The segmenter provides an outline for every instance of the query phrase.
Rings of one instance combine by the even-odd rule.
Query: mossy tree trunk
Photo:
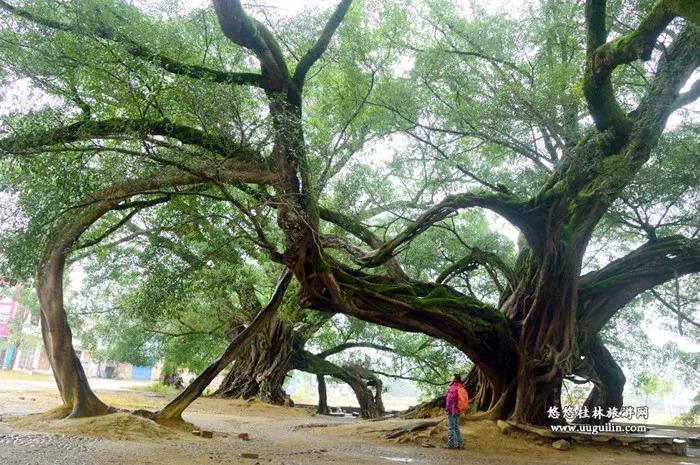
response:
[[[382,399],[382,383],[376,376],[359,366],[340,366],[305,350],[300,358],[295,361],[294,368],[303,371],[316,374],[318,377],[331,376],[349,385],[353,391],[360,407],[360,417],[368,419],[377,418],[383,416],[385,411]],[[325,395],[325,381],[323,381],[324,391]]]
[[[62,398],[64,407],[69,418],[102,415],[113,411],[97,397],[91,389],[81,363],[77,356],[72,343],[72,335],[63,305],[63,281],[64,259],[61,253],[56,253],[51,256],[45,265],[42,273],[37,276],[37,291],[40,303],[42,334],[44,343],[55,380]]]
[[[247,399],[256,398],[262,401],[280,405],[284,404],[286,395],[283,388],[283,384],[288,372],[292,369],[293,361],[303,349],[303,345],[305,341],[301,341],[291,324],[283,319],[275,318],[259,331],[246,348],[235,358],[231,369],[218,389],[216,394],[222,397],[229,397]]]
[[[260,311],[249,325],[233,338],[221,357],[210,365],[180,394],[162,409],[150,417],[157,420],[180,420],[183,412],[189,405],[202,395],[204,391],[220,372],[233,362],[235,357],[247,346],[258,331],[273,319],[279,308],[292,276],[289,270],[285,270],[279,277],[274,291],[267,305]]]
[[[316,375],[317,379],[318,395],[319,398],[317,408],[317,413],[323,415],[328,415],[330,412],[327,401],[327,388],[325,380],[325,375],[321,374]]]

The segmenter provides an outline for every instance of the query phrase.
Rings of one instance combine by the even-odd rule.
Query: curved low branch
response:
[[[682,236],[671,236],[647,243],[625,256],[612,262],[600,270],[586,274],[579,281],[579,305],[578,316],[579,324],[592,334],[596,334],[614,314],[641,293],[681,275],[700,272],[700,238],[688,239]]]
[[[433,225],[460,209],[475,207],[487,208],[499,214],[521,229],[527,238],[532,240],[533,245],[537,242],[535,233],[536,227],[533,223],[534,216],[528,217],[524,204],[511,195],[503,193],[486,193],[480,194],[464,193],[466,194],[449,195],[439,203],[430,208],[420,215],[409,227],[381,246],[358,260],[362,265],[370,267],[379,266],[394,255],[399,247],[407,243]]]
[[[221,141],[209,134],[198,129],[166,120],[141,120],[126,118],[114,118],[98,121],[88,120],[80,121],[61,127],[46,129],[38,129],[27,133],[10,136],[0,140],[0,153],[22,154],[32,149],[97,139],[111,139],[125,137],[163,136],[175,139],[184,144],[198,146],[224,156],[236,156],[250,160],[259,157],[256,153],[250,149],[238,146],[234,147],[228,147]]]
[[[308,351],[304,351],[295,362],[294,368],[306,372],[315,374],[321,376],[330,376],[342,381],[349,385],[354,392],[360,405],[361,415],[364,418],[375,418],[384,414],[384,407],[381,398],[382,382],[370,371],[357,365],[341,366],[324,359]],[[373,394],[368,387],[373,385],[376,389],[376,394]]]
[[[118,183],[97,193],[78,208],[74,208],[59,216],[57,224],[53,226],[47,235],[44,252],[38,263],[36,273],[37,293],[39,298],[42,324],[42,334],[57,385],[66,407],[70,408],[70,415],[74,417],[98,415],[106,413],[111,410],[96,397],[90,386],[72,345],[70,327],[67,321],[63,298],[63,277],[67,255],[84,232],[106,213],[122,204],[124,199],[154,190],[203,182],[206,178],[177,170],[172,170],[147,178],[129,180]],[[219,176],[220,164],[201,168],[209,171],[212,176]]]
[[[310,307],[350,315],[369,322],[410,332],[418,332],[447,341],[465,353],[484,373],[497,390],[505,386],[518,358],[515,348],[515,343],[510,325],[504,314],[497,309],[461,293],[445,285],[415,281],[402,282],[384,276],[366,275],[354,270],[346,269],[337,264],[332,269],[334,277],[343,293],[343,303],[334,303],[321,298],[307,303]]]
[[[373,343],[369,342],[346,342],[333,347],[321,352],[315,355],[324,359],[332,355],[354,348],[369,348],[381,351],[389,352],[393,353],[397,353],[396,349],[391,347]]]

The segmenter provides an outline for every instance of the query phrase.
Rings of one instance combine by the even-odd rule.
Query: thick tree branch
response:
[[[464,352],[476,364],[483,370],[490,381],[497,385],[506,381],[502,378],[517,357],[514,352],[514,341],[508,321],[502,312],[476,299],[466,296],[447,286],[416,281],[401,282],[383,276],[367,275],[336,265],[333,269],[333,274],[344,295],[343,303],[334,303],[326,301],[309,302],[310,307],[349,315],[377,324],[411,332],[419,332],[447,341]]]
[[[324,359],[332,355],[354,348],[369,348],[381,351],[393,353],[397,353],[396,349],[391,347],[369,342],[346,342],[333,347],[321,352],[315,355]]]
[[[443,283],[450,277],[461,272],[477,266],[480,264],[485,266],[494,268],[502,272],[511,288],[514,289],[517,284],[517,279],[512,269],[495,253],[482,250],[475,247],[470,249],[470,253],[441,272],[436,280],[437,283]]]
[[[619,66],[639,60],[646,61],[650,59],[658,38],[674,18],[682,15],[691,22],[700,25],[697,11],[700,7],[700,1],[657,0],[635,29],[607,43],[606,14],[606,0],[587,0],[585,10],[587,29],[587,60],[583,88],[590,112],[598,129],[602,131],[611,130],[618,146],[624,143],[632,126],[631,121],[619,105],[614,92],[611,79],[613,71]]]
[[[489,209],[499,214],[521,229],[527,238],[532,240],[531,245],[536,246],[536,233],[537,225],[533,224],[534,216],[528,217],[523,203],[511,195],[503,193],[491,193],[475,194],[467,193],[465,194],[449,195],[442,201],[424,212],[407,228],[393,238],[359,260],[362,265],[373,267],[381,264],[396,254],[399,247],[403,246],[434,224],[442,220],[460,209],[474,207],[480,207]]]
[[[700,27],[687,23],[676,35],[674,40],[663,54],[658,64],[656,74],[650,83],[647,91],[637,108],[630,115],[635,123],[635,133],[649,133],[653,137],[657,137],[663,130],[670,114],[676,109],[694,100],[700,91],[696,82],[687,93],[678,95],[700,64]],[[650,139],[642,138],[643,143]]]
[[[260,61],[264,83],[264,88],[269,92],[275,93],[286,92],[289,82],[289,74],[283,54],[276,40],[272,34],[263,24],[246,14],[239,0],[214,0],[213,3],[223,32],[231,41],[252,51]]]
[[[581,276],[579,284],[579,304],[578,317],[579,325],[592,335],[596,334],[614,314],[641,293],[681,275],[700,272],[700,238],[690,239],[681,236],[671,236],[647,243],[623,257],[612,262],[600,270]]]
[[[90,37],[93,33],[95,37],[111,41],[122,45],[128,53],[137,58],[142,59],[173,74],[200,80],[205,80],[217,83],[247,85],[262,87],[262,76],[256,73],[242,72],[231,72],[214,69],[205,66],[183,63],[168,57],[131,39],[130,37],[122,35],[118,31],[106,24],[101,24],[99,28],[93,28],[90,34],[84,26],[68,24],[62,22],[41,17],[26,9],[12,6],[4,0],[0,0],[0,8],[38,25],[84,37]]]
[[[353,0],[342,0],[332,15],[327,22],[321,34],[316,42],[300,60],[295,70],[293,77],[293,81],[297,88],[299,93],[301,93],[307,73],[312,66],[323,54],[327,48],[336,30],[341,23]]]
[[[14,154],[33,153],[31,149],[98,139],[135,138],[142,141],[146,136],[161,136],[173,138],[184,144],[197,146],[228,158],[237,158],[257,166],[261,170],[263,166],[262,161],[258,161],[259,155],[249,148],[238,146],[232,147],[217,138],[198,129],[165,120],[140,120],[124,118],[114,118],[100,121],[85,120],[57,128],[43,129],[38,129],[22,134],[13,135],[0,140],[0,157],[4,154]]]

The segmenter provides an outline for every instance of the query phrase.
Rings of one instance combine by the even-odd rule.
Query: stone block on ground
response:
[[[555,441],[552,443],[552,447],[557,450],[566,451],[570,449],[571,445],[568,441],[564,439],[560,439],[560,440]]]

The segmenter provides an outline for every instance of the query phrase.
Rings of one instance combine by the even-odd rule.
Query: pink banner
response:
[[[16,308],[16,303],[14,300],[4,299],[0,301],[0,338],[8,337],[10,334],[9,321],[14,317]]]

